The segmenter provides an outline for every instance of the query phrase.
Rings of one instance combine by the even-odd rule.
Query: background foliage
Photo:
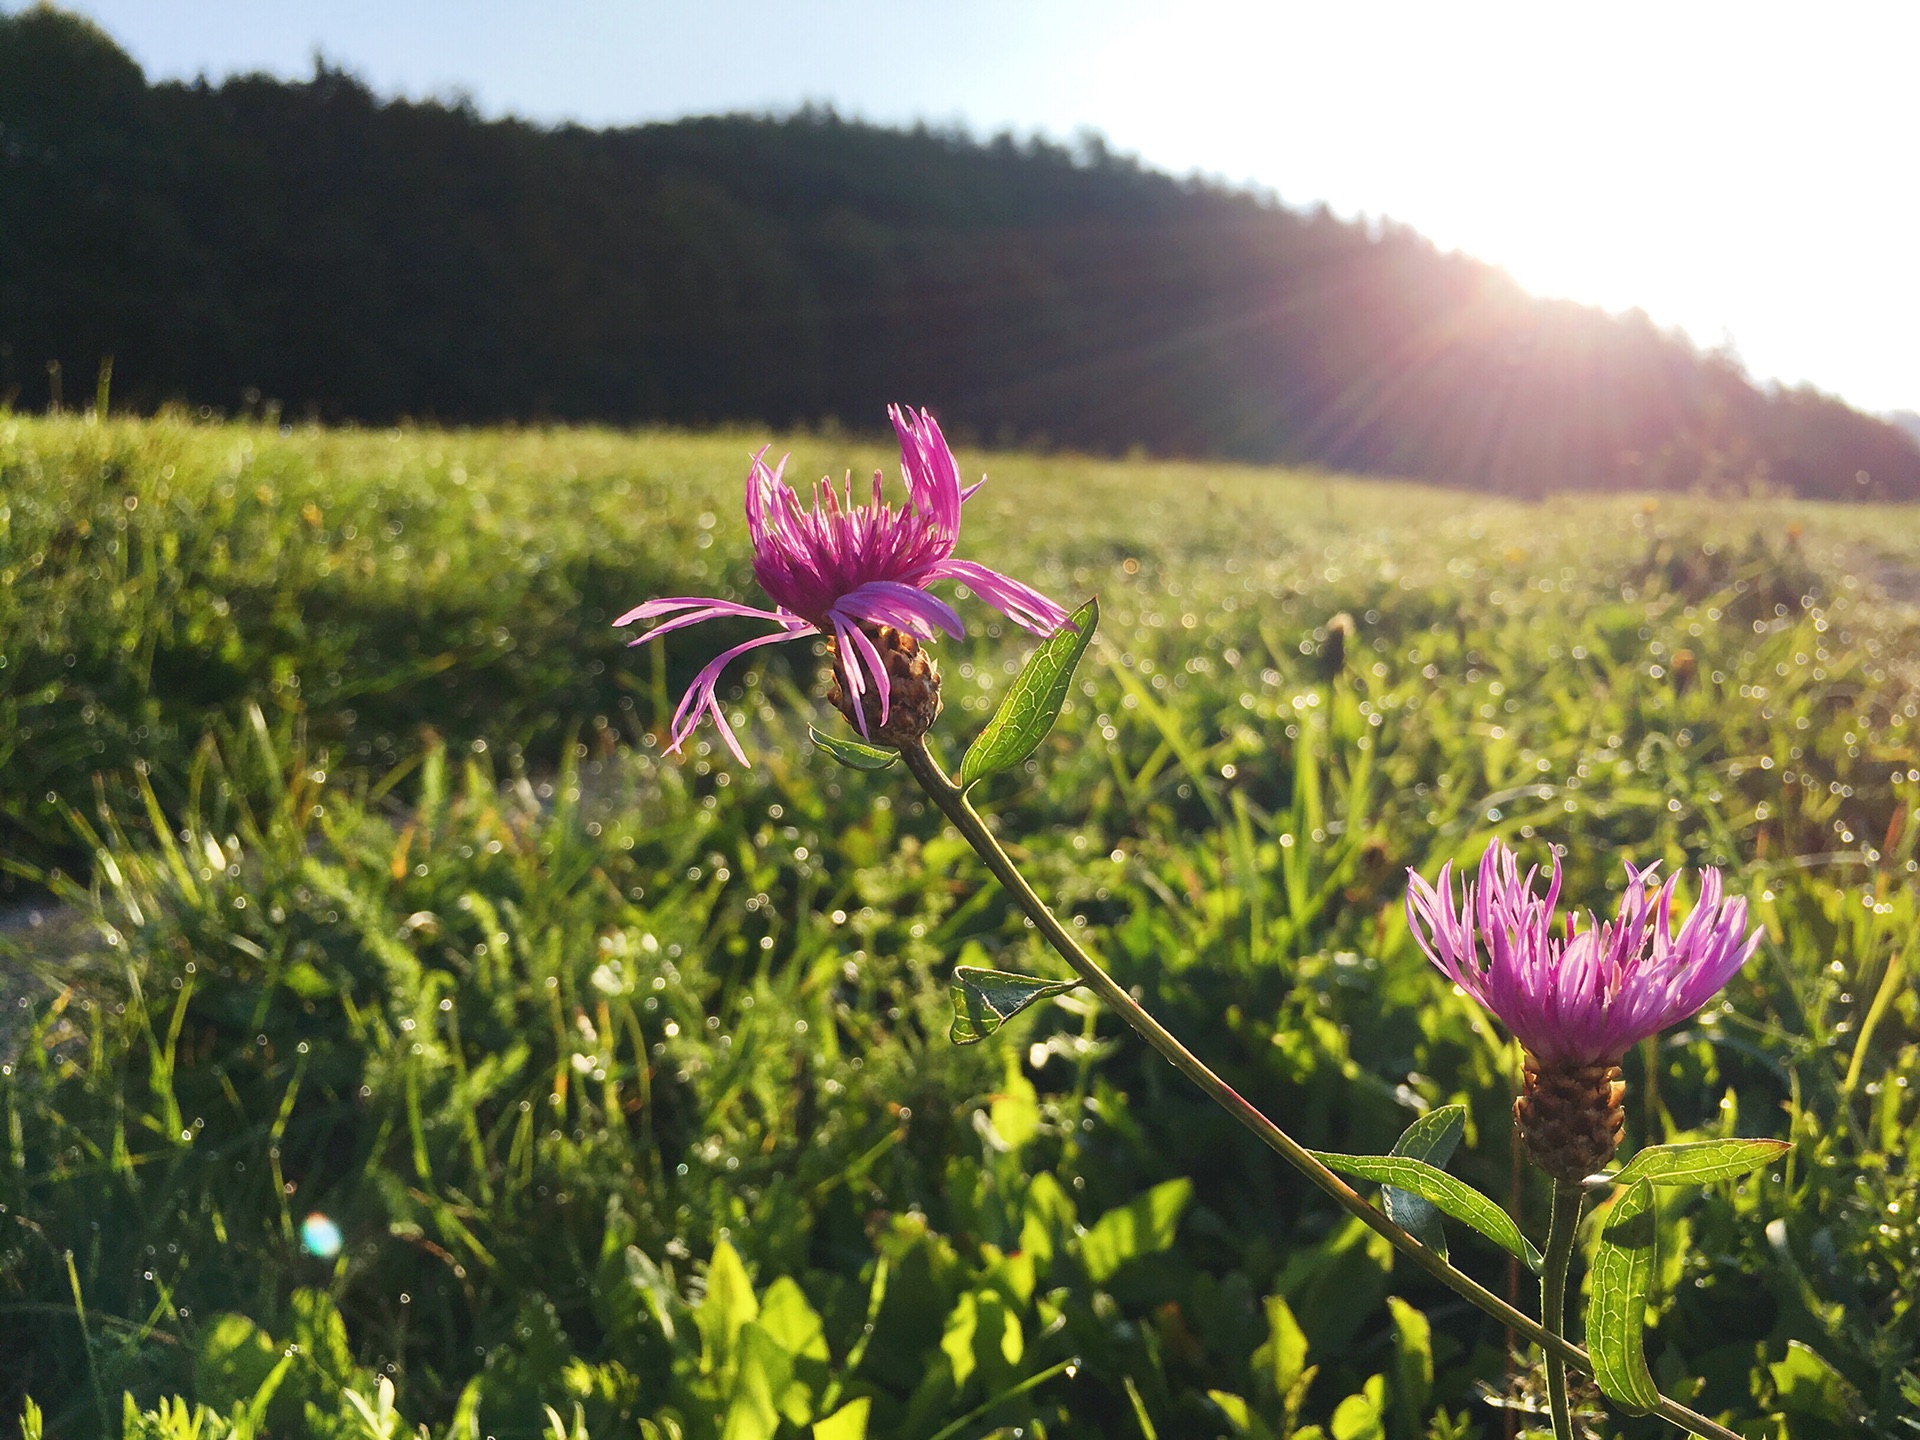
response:
[[[1077,149],[847,124],[828,113],[718,118],[608,132],[485,121],[460,107],[380,101],[349,76],[320,67],[308,84],[242,77],[216,85],[147,84],[138,66],[86,22],[37,5],[0,21],[0,394],[39,409],[55,393],[47,362],[58,362],[68,405],[85,403],[104,355],[114,357],[114,394],[144,410],[171,399],[221,410],[381,422],[397,418],[793,423],[865,419],[886,396],[910,395],[971,435],[997,442],[1308,463],[1538,494],[1571,487],[1782,489],[1845,499],[1920,498],[1920,450],[1908,436],[1811,390],[1760,391],[1726,355],[1704,355],[1646,320],[1527,296],[1496,268],[1438,250],[1411,231],[1292,211],[1272,199],[1147,171],[1091,141]]]
[[[319,1434],[815,1436],[1448,1436],[1502,1433],[1482,1391],[1526,1393],[1494,1330],[1332,1211],[1105,1018],[1070,995],[1036,1007],[979,1047],[947,1043],[953,963],[1057,973],[967,851],[894,775],[841,770],[805,742],[815,660],[795,646],[735,692],[754,768],[731,768],[706,741],[663,759],[650,732],[718,636],[628,654],[606,621],[652,593],[751,593],[737,505],[748,435],[316,430],[0,417],[0,795],[16,905],[1,936],[0,1411],[50,1435]],[[1768,931],[1760,956],[1715,1010],[1630,1057],[1631,1143],[1734,1133],[1790,1136],[1790,1160],[1741,1184],[1668,1194],[1653,1361],[1664,1384],[1767,1435],[1903,1435],[1915,1385],[1914,944],[1914,524],[1898,510],[1614,499],[1523,505],[1286,472],[1004,455],[969,510],[969,551],[1071,601],[1098,592],[1104,621],[1058,728],[1028,770],[982,788],[1037,884],[1180,1035],[1313,1146],[1378,1152],[1423,1107],[1460,1100],[1473,1117],[1454,1170],[1499,1197],[1510,1193],[1510,1048],[1420,960],[1401,919],[1404,868],[1472,856],[1495,830],[1535,857],[1564,844],[1572,896],[1605,908],[1627,860],[1726,865]],[[1021,651],[988,624],[943,652],[948,759],[988,715]],[[877,448],[798,435],[800,473],[881,464]],[[1502,1256],[1461,1234],[1455,1254],[1492,1285],[1508,1283]],[[333,1260],[300,1243],[312,1211],[344,1232]],[[1542,1191],[1524,1180],[1522,1217],[1539,1238]]]

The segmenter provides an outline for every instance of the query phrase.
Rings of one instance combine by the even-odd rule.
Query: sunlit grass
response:
[[[342,432],[7,417],[0,420],[0,800],[17,897],[79,914],[82,940],[0,932],[15,1007],[0,1180],[0,1414],[31,1392],[63,1436],[120,1429],[123,1391],[255,1410],[276,1433],[363,1435],[401,1414],[452,1435],[564,1433],[675,1435],[792,1434],[833,1415],[851,1436],[1135,1434],[1264,1435],[1315,1422],[1353,1435],[1376,1407],[1389,1435],[1498,1433],[1474,1386],[1506,1384],[1499,1340],[1325,1209],[1072,996],[973,1050],[947,1044],[946,975],[956,960],[1054,972],[958,841],[890,777],[841,771],[807,745],[809,663],[740,674],[734,694],[754,768],[727,767],[708,737],[666,760],[651,735],[711,639],[630,653],[607,621],[649,594],[752,593],[738,503],[753,434]],[[1603,906],[1626,858],[1728,866],[1769,936],[1725,1006],[1631,1059],[1636,1138],[1736,1131],[1797,1140],[1783,1171],[1700,1197],[1663,1262],[1659,1337],[1705,1384],[1700,1407],[1789,1417],[1795,1436],[1897,1409],[1920,1329],[1905,1293],[1915,1265],[1913,895],[1915,519],[1905,512],[1701,498],[1588,497],[1530,505],[1414,486],[1242,468],[961,452],[991,483],[967,506],[968,551],[1072,602],[1097,591],[1106,617],[1060,726],[1027,774],[992,782],[984,800],[1041,885],[1129,986],[1311,1144],[1380,1150],[1419,1107],[1464,1099],[1474,1118],[1457,1170],[1504,1197],[1511,1054],[1470,1005],[1440,988],[1404,934],[1401,877],[1505,835],[1527,855],[1566,845],[1570,895]],[[941,652],[949,710],[936,736],[954,754],[1002,693],[1021,639],[990,628]],[[835,435],[776,439],[798,477],[895,464],[879,445]],[[340,1229],[339,1256],[316,1255],[302,1228],[316,1214]],[[170,1409],[127,1421],[127,1434],[183,1434]],[[1500,1260],[1459,1239],[1469,1269],[1504,1284]],[[1354,621],[1336,666],[1330,619]]]

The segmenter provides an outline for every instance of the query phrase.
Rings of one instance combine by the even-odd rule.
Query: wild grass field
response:
[[[733,679],[749,770],[704,731],[683,757],[663,757],[659,726],[722,635],[699,629],[635,652],[608,622],[651,595],[755,594],[739,502],[748,455],[771,438],[798,477],[895,465],[890,448],[838,435],[304,429],[0,415],[0,1063],[0,1426],[48,1436],[685,1436],[685,1440],[1501,1436],[1538,1391],[1498,1330],[1332,1209],[1092,1004],[1063,995],[966,1049],[948,1042],[952,965],[1061,971],[974,857],[900,776],[841,769],[805,738],[834,718],[804,644]],[[1911,1435],[1920,1395],[1914,800],[1920,795],[1920,520],[1904,509],[1610,495],[1523,505],[1416,486],[1245,468],[961,451],[962,469],[992,477],[967,508],[962,550],[1072,603],[1098,593],[1104,619],[1056,730],[1031,763],[979,797],[1032,878],[1116,975],[1236,1086],[1316,1147],[1379,1153],[1423,1109],[1459,1101],[1472,1118],[1454,1170],[1544,1228],[1545,1186],[1512,1158],[1513,1046],[1419,956],[1402,914],[1406,869],[1473,859],[1495,833],[1535,860],[1562,845],[1572,899],[1609,910],[1628,861],[1723,866],[1766,929],[1760,953],[1718,1006],[1628,1057],[1630,1144],[1728,1134],[1790,1138],[1787,1160],[1743,1182],[1667,1192],[1650,1357],[1666,1389],[1754,1436]],[[1026,645],[963,603],[974,633],[940,649],[948,707],[933,737],[951,759],[992,711]],[[1532,1303],[1500,1252],[1459,1235],[1456,1260]],[[1595,1433],[1672,1433],[1616,1416]]]

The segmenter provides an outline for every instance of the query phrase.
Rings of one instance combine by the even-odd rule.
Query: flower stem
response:
[[[1587,1354],[1458,1270],[1393,1221],[1202,1063],[1094,960],[1038,897],[966,798],[919,740],[898,747],[907,769],[1079,978],[1167,1061],[1343,1209],[1384,1237],[1422,1270],[1515,1333],[1541,1346],[1548,1356],[1590,1374],[1593,1366]],[[1663,1396],[1651,1412],[1706,1440],[1741,1440],[1734,1432]]]
[[[1566,1283],[1584,1198],[1582,1187],[1576,1182],[1556,1178],[1541,1285],[1543,1326],[1556,1337],[1563,1336]],[[1548,1348],[1545,1357],[1550,1409],[1555,1440],[1573,1440],[1567,1389],[1566,1360],[1559,1352]]]

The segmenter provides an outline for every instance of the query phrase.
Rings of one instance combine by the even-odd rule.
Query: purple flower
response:
[[[775,604],[772,611],[706,597],[653,599],[622,615],[614,625],[661,619],[635,646],[675,630],[723,616],[746,616],[769,621],[780,628],[724,651],[700,671],[674,714],[669,754],[679,749],[705,712],[711,714],[729,750],[745,765],[745,756],[715,694],[724,666],[751,649],[805,635],[829,635],[834,641],[841,681],[865,735],[863,696],[872,687],[884,725],[890,706],[890,682],[884,660],[865,626],[887,626],[929,641],[939,629],[957,638],[965,633],[958,614],[926,588],[938,579],[957,580],[1029,631],[1049,635],[1067,619],[1067,611],[1024,584],[976,563],[953,558],[963,503],[980,485],[962,490],[954,458],[933,416],[892,405],[888,411],[900,441],[908,505],[897,510],[882,498],[882,476],[876,471],[871,503],[855,504],[849,483],[843,496],[825,479],[817,484],[811,511],[782,479],[786,459],[770,471],[757,453],[746,484],[745,505],[756,579]]]
[[[1722,875],[1711,867],[1701,872],[1699,901],[1675,933],[1670,916],[1676,879],[1657,884],[1653,866],[1636,870],[1631,864],[1617,919],[1606,925],[1568,913],[1562,939],[1552,935],[1562,875],[1557,857],[1545,896],[1534,894],[1537,866],[1521,878],[1515,854],[1495,838],[1480,863],[1478,882],[1464,885],[1464,905],[1456,912],[1450,864],[1441,868],[1437,890],[1412,871],[1406,909],[1412,930],[1428,959],[1502,1021],[1532,1056],[1550,1065],[1616,1064],[1633,1044],[1696,1013],[1752,957],[1761,935],[1746,935],[1747,907],[1743,898],[1723,898]]]

